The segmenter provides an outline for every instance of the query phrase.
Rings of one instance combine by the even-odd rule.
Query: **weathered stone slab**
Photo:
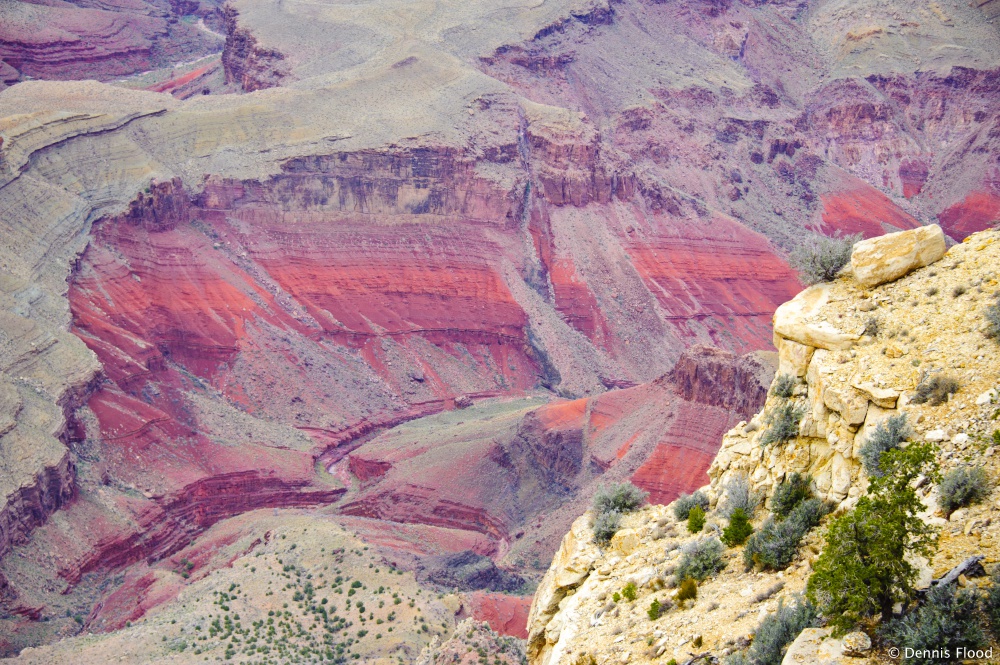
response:
[[[830,350],[849,349],[860,336],[843,332],[828,322],[818,319],[825,305],[829,302],[831,284],[817,284],[802,291],[794,298],[778,307],[773,318],[774,332],[781,337],[808,346]]]
[[[945,253],[947,249],[943,232],[938,225],[930,225],[907,231],[890,234],[858,242],[852,252],[851,263],[855,278],[862,286],[871,287],[898,279],[914,270],[939,260]]]

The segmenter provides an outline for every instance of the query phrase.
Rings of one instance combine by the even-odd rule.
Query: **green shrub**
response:
[[[987,324],[985,332],[986,336],[1000,343],[1000,294],[998,294],[996,303],[986,308],[984,315]]]
[[[730,518],[735,510],[742,509],[747,517],[752,517],[760,503],[761,498],[759,493],[751,492],[749,480],[746,474],[738,474],[728,481],[725,485],[724,499],[722,507],[719,511],[723,516]]]
[[[697,581],[691,578],[684,578],[681,579],[676,597],[679,602],[682,602],[686,600],[693,600],[697,598],[697,590],[698,586]]]
[[[772,497],[771,506],[772,511],[780,521],[786,517],[803,501],[811,497],[812,493],[810,488],[811,476],[797,473],[792,473],[783,480],[776,489]]]
[[[765,617],[757,627],[752,645],[747,651],[736,654],[726,661],[727,665],[780,665],[787,647],[803,630],[815,624],[818,614],[814,605],[807,601],[797,600],[794,604],[786,605],[781,601],[776,612]]]
[[[602,487],[594,494],[593,505],[595,512],[600,513],[616,512],[624,514],[635,511],[647,500],[648,494],[629,482],[616,483],[609,488]]]
[[[699,506],[704,511],[709,508],[709,501],[706,495],[699,491],[692,494],[681,494],[675,501],[673,505],[673,510],[675,517],[679,520],[687,520],[691,509],[695,506]]]
[[[804,408],[791,402],[785,402],[773,408],[766,417],[765,421],[770,427],[761,439],[761,444],[783,443],[798,436],[799,423],[804,415]]]
[[[622,590],[622,597],[629,602],[633,602],[636,598],[637,592],[637,585],[633,582],[629,582]]]
[[[825,536],[826,545],[816,562],[807,587],[809,597],[838,631],[848,630],[861,621],[880,614],[887,619],[895,602],[908,603],[914,596],[913,584],[918,572],[907,560],[907,555],[915,554],[930,558],[935,540],[933,529],[917,516],[924,507],[911,484],[921,473],[935,481],[937,474],[934,450],[929,444],[911,444],[907,447],[883,452],[880,464],[884,475],[872,478],[866,495],[861,497],[853,510],[832,521]]]
[[[961,507],[982,501],[991,492],[990,480],[984,469],[980,467],[968,467],[962,466],[951,470],[945,474],[939,486],[939,505],[949,514]]]
[[[771,388],[771,393],[779,397],[786,398],[792,397],[797,381],[794,376],[787,374],[778,374],[775,378]]]
[[[726,564],[722,559],[724,547],[717,537],[707,537],[689,543],[683,548],[681,559],[675,571],[677,579],[682,580],[689,578],[699,582],[713,575],[724,568]]]
[[[670,606],[669,600],[663,603],[656,599],[655,598],[651,603],[649,610],[647,612],[649,619],[654,621],[664,614]]]
[[[595,542],[603,544],[609,542],[618,530],[620,525],[621,514],[613,511],[612,512],[600,513],[595,516],[593,524],[594,538]]]
[[[743,553],[745,566],[748,571],[756,566],[769,570],[782,570],[790,564],[796,555],[801,540],[811,529],[817,525],[829,509],[821,500],[813,498],[799,503],[785,519],[780,521],[769,516],[760,530],[749,537]]]
[[[863,468],[870,477],[883,475],[880,466],[881,454],[887,451],[895,449],[910,436],[910,431],[906,414],[902,413],[880,421],[873,431],[868,435],[867,439],[860,449],[859,453]]]
[[[806,284],[811,284],[833,281],[841,268],[849,262],[854,244],[863,238],[862,234],[843,237],[828,237],[820,235],[814,236],[794,250],[790,256],[790,264],[799,274],[801,280]]]
[[[612,598],[615,603],[616,603],[620,602],[621,598],[621,594],[617,591],[612,594]]]
[[[945,375],[934,375],[924,374],[917,386],[912,402],[918,404],[928,403],[933,406],[937,406],[947,401],[949,396],[957,392],[960,387],[959,382],[952,377]]]
[[[912,649],[914,655],[905,659],[906,664],[931,665],[942,660],[923,656],[920,652],[946,649],[956,655],[958,646],[972,649],[981,648],[987,645],[987,639],[978,619],[978,597],[975,591],[955,589],[952,585],[935,586],[929,593],[923,605],[905,616],[888,624],[883,633],[889,643],[905,650]]]
[[[729,525],[723,531],[721,539],[727,546],[732,547],[742,545],[753,532],[753,528],[747,515],[741,508],[736,508],[730,517]]]
[[[687,527],[688,531],[692,533],[698,533],[704,528],[705,522],[705,513],[701,506],[695,505],[697,506],[692,507],[688,514]]]

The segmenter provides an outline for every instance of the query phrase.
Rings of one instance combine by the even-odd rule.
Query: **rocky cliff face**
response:
[[[835,282],[809,287],[775,314],[776,343],[780,356],[779,372],[762,412],[726,433],[703,488],[715,510],[725,508],[725,486],[738,476],[746,477],[768,506],[776,486],[794,472],[812,475],[812,492],[848,511],[869,483],[857,453],[874,427],[895,415],[904,414],[913,428],[910,440],[933,442],[943,471],[970,464],[983,466],[994,484],[999,345],[986,336],[985,310],[997,302],[998,231],[976,233],[946,252],[939,230],[929,227],[857,244],[850,267]],[[808,534],[788,568],[774,572],[744,572],[740,546],[723,553],[724,569],[700,583],[695,601],[678,602],[670,579],[686,545],[705,536],[692,536],[665,505],[651,505],[628,517],[607,546],[594,544],[590,512],[574,521],[537,591],[529,617],[528,659],[537,664],[575,663],[593,656],[600,662],[656,662],[661,658],[722,657],[749,644],[758,623],[783,600],[803,591],[823,542],[822,528]],[[949,514],[938,508],[939,488],[927,482],[919,489],[926,509],[920,516],[940,534],[933,560],[920,560],[918,587],[925,587],[969,556],[980,554],[992,565],[1000,554],[994,489],[982,502]],[[792,645],[784,662],[843,662],[844,643],[828,638],[829,630],[809,629]],[[765,443],[769,413],[786,404],[802,406],[798,432],[782,443]],[[924,401],[918,386],[929,377],[949,377],[957,383],[955,393]],[[631,582],[638,589],[635,601],[611,599]],[[707,529],[719,529],[727,522],[720,512],[709,510]],[[666,608],[659,619],[646,614],[654,598]],[[766,507],[754,520],[759,529]],[[849,662],[866,662],[864,655]]]

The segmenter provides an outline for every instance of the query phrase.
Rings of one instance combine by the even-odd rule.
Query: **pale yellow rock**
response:
[[[640,544],[641,540],[639,533],[634,529],[620,529],[612,538],[610,544],[610,549],[623,556],[627,556],[637,549]]]
[[[931,264],[943,257],[947,249],[943,232],[938,225],[931,225],[908,231],[890,234],[858,242],[854,247],[851,258],[851,263],[855,278],[862,286],[871,287],[898,279],[918,268]]]
[[[843,641],[831,637],[832,628],[807,628],[792,642],[782,661],[782,665],[845,665],[859,662],[858,660],[845,656]]]
[[[862,393],[872,402],[877,406],[884,409],[894,409],[900,393],[894,389],[888,388],[881,388],[876,386],[870,382],[860,383],[856,382],[851,384],[854,388]]]
[[[792,340],[776,336],[779,359],[779,366],[778,373],[799,377],[805,376],[815,348],[811,346],[804,345]]]
[[[824,404],[830,409],[839,413],[842,420],[850,425],[859,425],[863,423],[868,409],[868,399],[864,394],[848,386],[829,387],[823,394]]]
[[[858,335],[842,331],[827,321],[815,319],[828,303],[833,285],[829,284],[816,284],[802,291],[791,300],[778,307],[773,318],[774,332],[781,337],[808,346],[830,350],[848,349],[859,339]]]

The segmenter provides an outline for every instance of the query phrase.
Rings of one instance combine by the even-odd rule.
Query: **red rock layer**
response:
[[[859,233],[868,238],[894,231],[915,228],[921,224],[910,215],[904,212],[885,195],[872,187],[859,181],[849,190],[832,192],[821,196],[822,206],[822,219],[825,231],[830,235],[842,234],[847,235]]]
[[[23,77],[62,80],[94,78],[104,80],[167,66],[219,50],[217,40],[190,24],[177,20],[179,12],[197,9],[176,2],[178,14],[165,16],[162,7],[137,0],[97,8],[87,3],[36,3],[17,1],[9,4],[0,18],[0,58],[9,72],[0,71],[0,75],[8,85]]]
[[[976,191],[969,194],[964,200],[949,207],[939,214],[939,222],[947,234],[956,239],[961,240],[971,234],[997,225],[1000,220],[1000,191],[995,189],[986,191]]]
[[[468,604],[471,616],[477,620],[487,622],[495,632],[516,637],[523,639],[527,639],[527,621],[532,600],[532,596],[513,596],[484,592],[473,592],[465,595],[465,600]]]

